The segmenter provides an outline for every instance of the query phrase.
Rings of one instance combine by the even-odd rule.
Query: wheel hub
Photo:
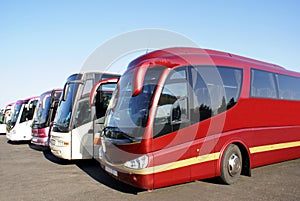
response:
[[[232,154],[229,159],[228,162],[228,170],[229,174],[233,177],[238,174],[239,174],[239,173],[241,169],[241,162],[239,157],[237,156],[239,155],[233,154]]]

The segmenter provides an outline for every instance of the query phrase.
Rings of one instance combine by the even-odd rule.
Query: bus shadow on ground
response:
[[[50,148],[48,147],[39,146],[31,143],[29,143],[29,148],[30,148],[37,151],[49,151],[50,153]]]
[[[101,168],[99,163],[95,160],[81,160],[76,163],[77,166],[95,180],[100,183],[108,187],[123,193],[131,194],[135,194],[136,195],[140,192],[144,192],[142,191],[144,190],[136,188],[121,182],[117,180],[109,175]]]
[[[144,191],[141,189],[135,188],[129,185],[127,185],[115,179],[102,170],[99,163],[95,160],[67,160],[59,158],[53,155],[50,150],[43,150],[44,157],[48,160],[54,163],[61,165],[75,165],[87,174],[96,181],[108,187],[120,192],[130,194],[139,194],[137,193]]]
[[[208,183],[218,185],[222,185],[226,186],[228,184],[223,183],[220,179],[219,177],[212,177],[214,178],[209,178],[201,180],[197,180],[200,182]]]
[[[42,150],[45,158],[50,161],[57,164],[62,165],[72,165],[76,164],[77,161],[62,159],[57,157],[52,154],[50,150]]]
[[[8,140],[7,143],[13,145],[23,145],[28,144],[31,142],[29,141],[12,141]]]

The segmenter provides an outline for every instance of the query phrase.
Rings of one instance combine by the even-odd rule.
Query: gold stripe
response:
[[[293,142],[283,143],[268,145],[253,147],[249,149],[251,154],[253,153],[257,153],[269,151],[281,149],[290,148],[300,146],[300,141],[297,141]]]
[[[144,175],[162,172],[171,170],[188,166],[196,164],[202,163],[219,159],[220,155],[220,152],[215,152],[217,153],[213,153],[195,157],[178,161],[173,162],[156,166],[142,169],[132,169],[125,167],[122,165],[118,166],[108,163],[111,166],[116,168],[120,171],[124,170],[125,172],[129,172],[133,174],[137,174]],[[253,147],[249,149],[251,154],[256,153],[269,151],[281,149],[290,148],[300,146],[300,141],[296,141],[294,142],[282,143],[270,145],[268,145]]]
[[[210,161],[219,159],[220,153],[221,152],[217,152],[217,153],[208,154],[191,158],[173,162],[156,166],[152,167],[150,167],[138,170],[126,168],[127,167],[122,167],[128,172],[130,172],[134,174],[139,174],[144,175],[162,172],[167,171],[192,165],[196,164]]]

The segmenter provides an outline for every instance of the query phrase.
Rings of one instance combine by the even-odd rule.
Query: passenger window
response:
[[[201,66],[200,66],[197,66],[192,72],[193,76],[193,86],[192,84],[193,92],[193,108],[191,111],[191,119],[192,123],[196,123],[202,121],[225,111],[229,109],[235,105],[239,97],[242,84],[242,70],[240,69],[228,67]]]
[[[95,98],[96,98],[95,102],[96,116],[97,119],[104,117],[107,109],[108,107],[109,102],[112,96],[112,94],[115,88],[116,88],[116,84],[103,84],[97,89],[97,93]]]
[[[186,72],[185,67],[184,69],[180,68],[179,70],[173,70],[170,74],[166,82],[160,97],[156,113],[154,125],[154,137],[158,137],[175,131],[188,125],[189,120],[188,111],[188,98],[187,93],[188,89],[187,85]]]
[[[279,92],[279,97],[280,99],[291,100],[300,100],[300,78],[288,76],[286,75],[277,75]]]
[[[277,98],[277,92],[275,83],[274,74],[269,72],[253,69],[252,68],[251,75],[251,95],[252,97],[265,98]]]
[[[218,70],[222,79],[223,84],[225,92],[225,98],[226,106],[226,110],[229,109],[234,106],[234,105],[237,101],[238,100],[242,84],[242,70],[238,69],[231,68],[225,67],[218,67]]]
[[[211,117],[212,115],[212,111],[211,98],[210,96],[208,87],[203,78],[200,71],[194,71],[195,76],[194,74],[193,78],[194,82],[193,86],[194,103],[194,107],[192,111],[191,109],[191,117],[192,123],[196,123],[200,121],[202,121]]]
[[[91,79],[87,79],[89,80],[86,80],[82,93],[81,97],[83,97],[90,94],[91,91],[93,86],[93,80]]]
[[[78,127],[91,121],[91,109],[88,98],[78,103],[78,107],[76,112],[74,126],[77,127]]]

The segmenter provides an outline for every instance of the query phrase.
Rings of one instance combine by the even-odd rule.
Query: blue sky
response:
[[[291,70],[300,71],[300,62],[299,58],[300,52],[300,1],[294,0],[254,0],[250,1],[234,0],[214,1],[200,0],[170,1],[154,0],[150,1],[138,0],[127,1],[57,0],[0,0],[0,64],[2,83],[0,99],[0,108],[4,107],[8,103],[31,96],[38,95],[53,88],[62,88],[67,77],[71,74],[79,71],[86,58],[100,45],[114,36],[137,29],[154,28],[170,30],[184,35],[197,43],[200,47],[225,51],[281,65]]]

